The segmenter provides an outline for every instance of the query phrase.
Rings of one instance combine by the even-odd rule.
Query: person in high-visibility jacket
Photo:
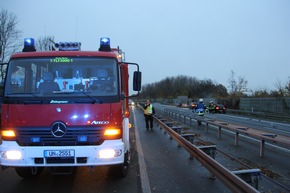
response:
[[[144,106],[143,105],[144,113],[145,121],[146,125],[146,129],[149,130],[149,125],[150,127],[150,129],[153,130],[153,115],[155,114],[155,110],[153,106],[148,99],[147,101],[146,99],[146,102]]]

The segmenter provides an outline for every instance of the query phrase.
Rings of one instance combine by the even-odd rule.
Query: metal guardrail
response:
[[[233,192],[240,193],[256,193],[260,192],[258,191],[236,175],[217,162],[203,151],[202,148],[199,148],[191,143],[191,142],[174,130],[166,124],[164,120],[160,120],[156,115],[154,118],[157,123],[169,134],[171,138],[175,139],[179,145],[180,146],[182,146],[185,150],[189,152],[191,156],[195,157],[202,165],[208,169],[210,173],[216,177],[227,187]]]
[[[206,130],[208,130],[208,128],[209,124],[218,127],[218,137],[220,140],[221,136],[222,128],[232,131],[235,133],[235,145],[238,145],[239,135],[240,134],[244,134],[260,140],[260,157],[264,156],[265,150],[265,142],[267,141],[276,143],[288,146],[290,146],[290,137],[276,134],[276,133],[267,132],[253,128],[247,127],[241,125],[237,125],[222,121],[210,119],[208,119],[204,117],[199,116],[191,117],[193,116],[188,116],[188,113],[181,113],[183,112],[178,113],[174,111],[174,112],[168,109],[165,109],[163,113],[169,117],[178,117],[180,121],[182,118],[184,123],[189,119],[191,125],[191,121],[194,120],[198,122],[204,122],[206,125]],[[197,127],[199,126],[197,123]]]
[[[267,118],[277,120],[290,121],[290,119],[289,115],[282,114],[278,114],[263,112],[255,111],[243,110],[231,109],[227,109],[227,113],[233,114],[244,115],[252,117],[263,118]]]

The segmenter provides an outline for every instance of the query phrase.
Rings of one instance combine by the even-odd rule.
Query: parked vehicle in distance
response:
[[[185,108],[188,108],[188,105],[185,103],[179,103],[178,102],[177,107]]]
[[[189,105],[189,109],[192,109],[193,110],[197,108],[197,102],[193,102]]]
[[[134,101],[130,99],[129,102],[129,106],[135,106],[135,102]]]
[[[226,113],[226,109],[224,105],[222,104],[216,104],[215,107],[215,113]]]

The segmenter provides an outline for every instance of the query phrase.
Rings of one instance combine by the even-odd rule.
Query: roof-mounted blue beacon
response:
[[[110,42],[110,38],[104,37],[103,36],[100,40],[100,46],[99,51],[111,51]]]
[[[36,51],[35,46],[35,42],[33,38],[25,38],[24,41],[24,46],[22,51],[25,52],[32,52]]]

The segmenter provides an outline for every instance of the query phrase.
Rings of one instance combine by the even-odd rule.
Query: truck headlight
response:
[[[112,158],[121,156],[122,152],[122,150],[120,149],[114,150],[116,149],[102,149],[104,150],[100,150],[98,154],[98,157],[101,158]]]
[[[7,159],[14,160],[18,160],[22,158],[22,155],[20,151],[12,150],[8,151],[5,151],[1,153],[1,157]]]

